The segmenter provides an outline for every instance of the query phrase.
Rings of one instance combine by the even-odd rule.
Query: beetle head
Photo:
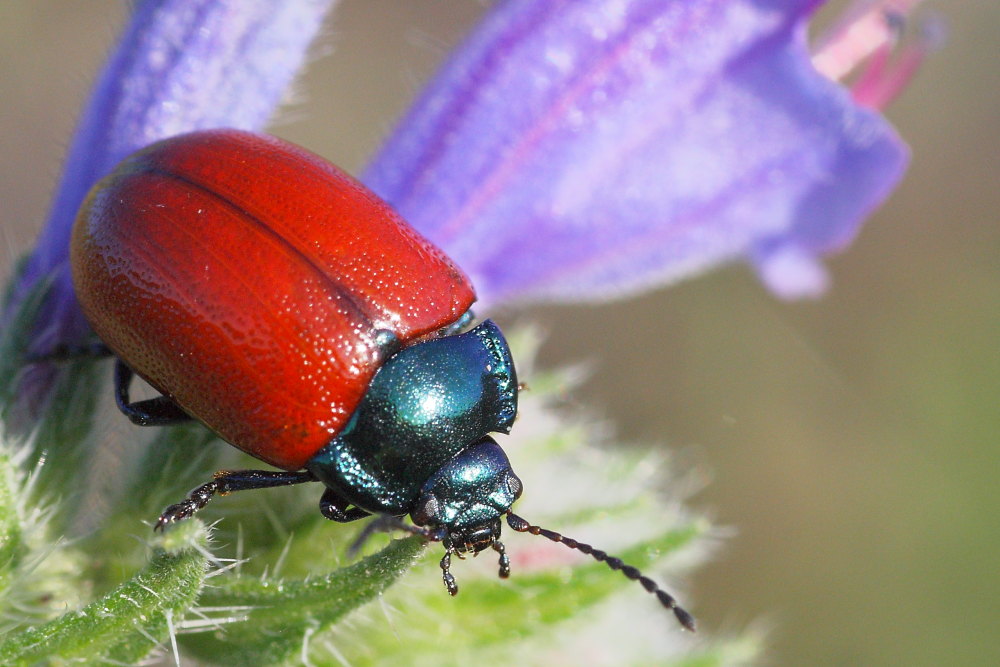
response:
[[[444,533],[444,545],[448,551],[460,554],[477,553],[497,542],[500,536],[500,517],[507,512],[522,492],[522,483],[512,470],[507,456],[492,438],[487,436],[461,452],[444,465],[425,483],[411,516],[415,524],[433,529],[442,529]]]
[[[638,569],[599,549],[551,530],[534,525],[510,511],[511,505],[522,493],[522,483],[512,470],[505,454],[492,438],[486,436],[460,453],[439,469],[424,486],[411,516],[415,526],[410,526],[393,516],[384,517],[388,528],[406,530],[434,541],[441,541],[446,549],[440,564],[444,583],[451,596],[457,594],[458,586],[450,570],[452,553],[461,557],[491,548],[499,554],[499,576],[506,579],[510,573],[510,561],[501,540],[501,517],[505,515],[509,526],[513,531],[540,536],[585,554],[639,583],[646,591],[656,596],[661,605],[671,610],[682,626],[693,632],[695,628],[694,618],[678,604],[674,598]]]

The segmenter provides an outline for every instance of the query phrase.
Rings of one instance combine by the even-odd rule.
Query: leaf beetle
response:
[[[195,131],[156,143],[127,158],[89,192],[74,225],[71,249],[72,280],[84,314],[109,353],[116,357],[115,390],[118,407],[135,424],[153,427],[195,418],[231,444],[280,470],[222,471],[159,516],[155,529],[191,516],[217,494],[319,481],[325,486],[319,509],[326,518],[345,523],[374,514],[382,517],[382,527],[406,530],[443,543],[442,577],[450,594],[458,593],[450,558],[491,548],[499,554],[499,576],[508,577],[511,564],[500,539],[502,516],[513,530],[542,536],[588,554],[640,583],[692,631],[695,620],[667,593],[633,567],[586,544],[533,525],[509,511],[523,489],[505,454],[489,433],[508,433],[517,414],[518,384],[510,350],[499,328],[489,319],[470,329],[475,292],[463,271],[367,188],[322,158],[278,138],[234,130]],[[128,392],[136,374],[161,394],[153,399],[131,401]]]

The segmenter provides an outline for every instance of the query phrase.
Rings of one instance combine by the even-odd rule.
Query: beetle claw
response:
[[[168,524],[189,518],[197,511],[198,507],[190,499],[182,502],[171,505],[162,512],[153,528],[154,531],[163,532]]]

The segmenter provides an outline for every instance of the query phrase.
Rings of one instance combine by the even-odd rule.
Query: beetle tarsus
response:
[[[216,493],[222,492],[219,480],[215,479],[194,489],[185,500],[167,507],[161,514],[154,526],[154,531],[163,531],[167,524],[190,518],[194,513],[203,508]]]
[[[215,494],[224,495],[237,491],[283,486],[318,481],[309,471],[289,472],[285,471],[241,470],[239,471],[217,471],[213,480],[194,489],[184,501],[171,505],[164,510],[154,526],[154,530],[162,531],[167,524],[189,518],[208,503]]]
[[[448,592],[451,596],[456,596],[458,593],[458,586],[455,577],[450,573],[451,559],[452,552],[449,549],[442,558],[440,562],[440,567],[442,571],[442,578],[445,586]]]
[[[499,569],[498,576],[503,579],[509,578],[511,572],[510,567],[510,560],[507,554],[503,543],[499,541],[494,541],[491,546],[499,555]]]

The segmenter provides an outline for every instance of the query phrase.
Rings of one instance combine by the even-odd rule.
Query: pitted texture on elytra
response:
[[[73,279],[83,310],[100,338],[136,372],[231,443],[266,462],[287,469],[298,469],[345,425],[383,359],[380,331],[391,331],[403,344],[458,320],[475,300],[473,290],[459,268],[359,183],[319,157],[277,139],[229,130],[216,130],[180,136],[152,146],[124,162],[92,191],[77,220],[72,247]]]

